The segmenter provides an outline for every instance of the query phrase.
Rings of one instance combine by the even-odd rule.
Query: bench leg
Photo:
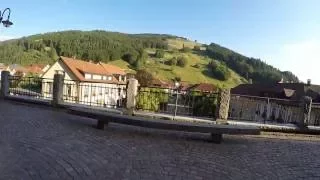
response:
[[[105,125],[108,125],[109,122],[108,121],[98,120],[97,123],[97,129],[104,130]]]
[[[211,133],[211,140],[213,143],[220,144],[222,140],[222,134],[217,134]]]
[[[104,130],[104,121],[100,120],[98,120],[97,123],[97,129]]]

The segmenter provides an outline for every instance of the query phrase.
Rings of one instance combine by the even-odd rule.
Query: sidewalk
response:
[[[262,130],[264,131],[281,132],[296,133],[315,134],[320,134],[320,126],[308,126],[304,129],[302,129],[293,124],[287,124],[271,123],[265,124],[257,122],[240,121],[232,120],[227,120],[228,124],[233,125],[241,125],[258,127]],[[217,123],[212,119],[208,118],[197,117],[183,116],[178,116],[174,117],[173,115],[161,113],[146,112],[140,111],[136,111],[135,114],[137,116],[148,117],[160,119],[170,120],[185,121],[197,123],[204,123],[213,124]]]

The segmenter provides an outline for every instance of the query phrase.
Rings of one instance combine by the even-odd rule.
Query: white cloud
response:
[[[305,82],[307,79],[311,79],[313,84],[320,84],[320,41],[314,40],[307,40],[309,41],[298,42],[296,43],[286,44],[281,47],[278,52],[268,56],[268,59],[272,60],[274,65],[282,70],[287,70],[291,71],[297,75],[299,79]]]
[[[0,35],[0,41],[5,41],[6,40],[13,39],[15,37],[9,36],[4,36]]]

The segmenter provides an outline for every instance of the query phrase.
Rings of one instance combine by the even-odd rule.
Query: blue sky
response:
[[[297,74],[300,79],[305,81],[307,78],[311,78],[313,83],[320,84],[320,77],[318,73],[318,68],[320,56],[320,0],[314,0],[197,0],[101,0],[8,0],[1,3],[0,10],[8,7],[12,8],[11,19],[15,24],[10,29],[0,28],[0,40],[19,37],[33,34],[71,29],[86,30],[99,29],[132,33],[148,32],[153,33],[165,33],[183,36],[206,43],[214,42],[232,49],[248,56],[259,58],[283,70],[289,70]]]

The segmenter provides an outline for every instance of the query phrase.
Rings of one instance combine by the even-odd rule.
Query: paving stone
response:
[[[284,140],[261,138],[254,136],[225,136],[224,142],[218,145],[207,142],[209,135],[205,134],[158,130],[112,124],[103,131],[97,130],[92,127],[96,122],[94,120],[70,115],[58,110],[54,110],[50,108],[21,104],[0,100],[0,179],[114,179],[256,179],[319,179],[320,175],[320,143],[314,141],[292,140],[288,139]]]

